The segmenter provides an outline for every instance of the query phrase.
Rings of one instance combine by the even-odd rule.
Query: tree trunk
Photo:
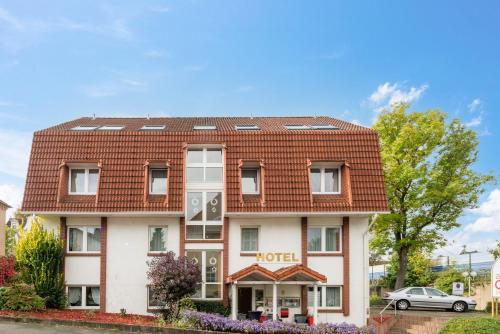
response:
[[[408,258],[408,248],[404,247],[398,250],[398,262],[399,266],[394,289],[396,290],[404,287],[405,283],[405,278],[407,270]]]

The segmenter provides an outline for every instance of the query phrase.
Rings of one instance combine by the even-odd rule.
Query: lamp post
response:
[[[469,298],[471,295],[471,278],[473,279],[477,276],[477,272],[472,271],[471,264],[471,255],[478,252],[477,250],[471,251],[467,251],[466,246],[467,245],[463,245],[463,248],[459,255],[468,255],[469,260],[468,271],[463,272],[462,274],[464,278],[468,278],[468,283],[469,285],[468,292]]]
[[[465,277],[464,278],[468,279],[468,297],[472,296],[471,295],[471,279],[474,279],[477,275],[478,274],[474,271],[466,271],[461,274]]]

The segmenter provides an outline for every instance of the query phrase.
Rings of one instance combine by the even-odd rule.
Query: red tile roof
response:
[[[257,274],[259,276],[264,277],[264,280],[269,279],[273,281],[286,281],[290,280],[296,275],[306,276],[307,278],[322,282],[327,282],[326,277],[320,273],[305,266],[301,264],[298,264],[280,268],[280,269],[274,271],[274,272],[261,266],[257,264],[253,264],[238,271],[230,275],[226,279],[226,283],[233,283],[231,282],[242,280],[249,276]]]
[[[82,211],[93,212],[147,211],[172,212],[183,211],[183,162],[185,144],[196,143],[220,143],[226,146],[226,212],[345,212],[386,211],[387,207],[377,134],[371,129],[327,117],[303,117],[209,118],[82,118],[39,131],[34,135],[22,210],[31,212],[50,211]],[[73,198],[58,200],[61,164],[74,161],[91,161],[100,163],[101,169],[98,197],[87,200]],[[309,161],[343,161],[349,166],[348,181],[350,185],[346,192],[350,196],[340,197],[311,197],[308,167]],[[239,165],[240,160],[260,160],[264,167],[264,189],[265,201],[242,201],[240,194]],[[169,184],[168,201],[156,200],[145,206],[144,201],[145,176],[144,166],[147,161],[169,161]],[[288,124],[328,124],[336,126],[338,130],[288,130],[283,126]],[[117,131],[70,131],[74,126],[123,125],[125,129]],[[164,124],[167,129],[158,131],[144,131],[138,130],[145,124],[155,125]],[[233,127],[242,124],[255,124],[262,130],[236,131]],[[193,125],[216,125],[216,131],[193,131]]]

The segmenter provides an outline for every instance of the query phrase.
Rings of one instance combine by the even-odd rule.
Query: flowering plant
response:
[[[3,256],[1,257],[0,258],[0,286],[4,285],[7,281],[15,275],[15,258],[13,257],[7,257]]]
[[[360,328],[354,325],[345,323],[335,324],[328,323],[311,326],[304,324],[287,323],[276,321],[264,321],[262,324],[256,321],[244,320],[233,320],[217,314],[211,314],[193,311],[183,311],[182,316],[189,325],[195,329],[225,332],[257,334],[349,334],[372,334],[373,330],[370,328],[362,327]]]

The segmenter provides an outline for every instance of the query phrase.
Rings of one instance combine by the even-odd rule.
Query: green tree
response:
[[[479,174],[472,170],[472,165],[476,162],[478,141],[475,132],[461,124],[456,118],[447,124],[445,114],[439,110],[430,110],[423,112],[407,112],[409,105],[399,104],[379,115],[374,128],[379,134],[385,181],[390,210],[389,214],[378,215],[372,228],[373,236],[370,246],[386,251],[391,250],[396,254],[398,261],[398,269],[395,285],[395,289],[403,287],[408,265],[409,254],[420,250],[430,251],[445,243],[442,233],[458,226],[457,219],[466,208],[475,208],[485,183],[493,180],[492,176]]]
[[[16,230],[13,228],[6,226],[5,235],[5,249],[6,255],[11,256],[9,255],[14,255],[15,251],[16,242],[15,238],[16,234]]]
[[[489,253],[493,256],[494,260],[500,259],[500,241],[497,241],[497,244],[495,248],[489,249],[488,250]]]
[[[28,232],[21,231],[19,240],[16,249],[16,260],[22,276],[26,283],[34,285],[37,294],[45,299],[47,307],[54,308],[63,308],[66,304],[66,300],[64,288],[64,279],[61,270],[64,253],[64,248],[63,243],[55,234],[44,229],[39,218],[35,217],[32,223],[31,228]]]
[[[430,255],[424,252],[416,252],[409,255],[408,260],[408,265],[404,282],[405,286],[428,286],[432,284],[436,276],[430,269],[432,265]],[[398,267],[399,263],[397,255],[393,255],[389,264],[388,270],[384,282],[385,286],[389,288],[394,288],[398,272]]]
[[[451,295],[453,288],[453,282],[460,282],[464,283],[464,289],[467,290],[468,288],[468,281],[463,276],[455,267],[451,266],[446,270],[440,273],[435,282],[435,287],[444,292]]]

